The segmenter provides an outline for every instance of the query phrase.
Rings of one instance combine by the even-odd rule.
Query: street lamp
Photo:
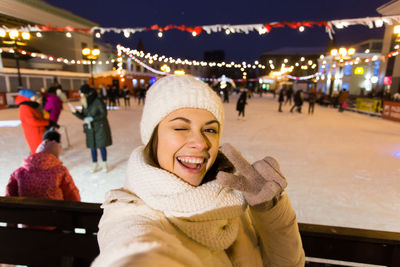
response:
[[[348,49],[344,47],[341,47],[338,49],[335,48],[330,51],[331,56],[336,60],[339,60],[340,62],[344,62],[343,61],[351,58],[351,56],[355,54],[355,49],[353,48],[348,48]]]
[[[90,62],[90,70],[91,74],[92,86],[94,86],[93,68],[92,64],[92,60],[96,60],[97,58],[100,54],[100,50],[97,48],[92,49],[88,48],[83,48],[82,50],[82,54],[84,57],[84,58],[89,60]]]
[[[30,40],[31,36],[29,32],[20,32],[16,30],[12,30],[8,32],[7,33],[4,29],[0,29],[0,38],[4,38],[2,42],[5,44],[13,45],[12,46],[14,50],[14,56],[16,60],[17,71],[18,75],[18,84],[21,88],[22,86],[22,80],[20,72],[19,55],[19,51],[18,53],[19,46],[23,46],[27,45],[26,41]]]
[[[335,81],[337,79],[335,78],[340,76],[343,77],[343,64],[344,60],[349,60],[354,55],[356,51],[355,48],[350,48],[341,47],[339,48],[340,49],[334,48],[330,50],[330,54],[332,57],[336,66],[336,61],[340,61],[339,62],[337,65],[339,66],[339,73],[334,75],[335,79],[334,77]],[[334,81],[331,81],[329,92],[329,95],[332,95]]]

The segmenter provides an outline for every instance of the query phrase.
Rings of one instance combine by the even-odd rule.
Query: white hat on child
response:
[[[49,153],[57,157],[57,158],[60,156],[62,148],[60,143],[57,142],[53,140],[43,140],[36,150],[36,153],[44,152]]]

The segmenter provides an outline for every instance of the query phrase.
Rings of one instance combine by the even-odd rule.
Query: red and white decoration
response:
[[[245,33],[247,34],[253,31],[256,31],[260,34],[265,34],[274,29],[287,27],[298,30],[302,32],[307,28],[318,27],[324,27],[331,39],[336,29],[341,29],[356,25],[363,25],[372,28],[378,28],[383,27],[384,24],[392,25],[400,22],[400,15],[396,16],[370,17],[349,19],[318,21],[278,22],[272,22],[256,24],[233,25],[227,24],[207,25],[197,26],[175,25],[172,24],[162,27],[158,25],[154,25],[146,27],[125,28],[109,27],[93,27],[89,29],[75,28],[70,26],[64,27],[58,27],[50,25],[39,25],[22,27],[18,30],[22,32],[57,31],[78,32],[95,34],[98,37],[107,32],[113,32],[118,34],[123,33],[126,38],[138,32],[149,31],[158,31],[161,38],[162,33],[174,29],[188,32],[195,36],[205,32],[209,34],[223,31],[227,34],[236,33]],[[13,30],[3,25],[0,27],[6,31]]]

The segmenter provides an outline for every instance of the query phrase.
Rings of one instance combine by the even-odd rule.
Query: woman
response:
[[[98,240],[101,253],[92,266],[304,266],[304,255],[298,230],[295,213],[291,207],[287,195],[282,193],[286,183],[280,172],[276,161],[268,157],[250,166],[230,144],[223,145],[221,149],[225,156],[218,149],[224,122],[224,113],[222,103],[217,94],[207,85],[189,76],[169,76],[159,80],[149,89],[141,120],[140,129],[142,142],[147,145],[134,150],[128,162],[127,177],[124,188],[110,191],[103,206],[104,212],[99,225]],[[234,173],[234,166],[240,172]]]
[[[91,149],[92,163],[92,167],[91,172],[95,172],[99,170],[97,160],[97,149],[100,149],[103,165],[102,163],[103,171],[107,172],[108,170],[106,147],[112,144],[111,132],[107,118],[107,112],[106,108],[102,102],[97,96],[97,92],[86,84],[80,88],[81,96],[82,112],[74,110],[73,114],[85,122],[84,125],[84,131],[86,135],[86,146]]]

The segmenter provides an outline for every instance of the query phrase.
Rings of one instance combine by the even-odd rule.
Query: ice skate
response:
[[[91,168],[90,172],[93,173],[97,172],[99,170],[98,167],[98,163],[97,162],[93,162],[92,164],[92,168]]]
[[[103,161],[102,164],[102,172],[108,173],[107,172],[109,171],[109,167],[106,161]]]

